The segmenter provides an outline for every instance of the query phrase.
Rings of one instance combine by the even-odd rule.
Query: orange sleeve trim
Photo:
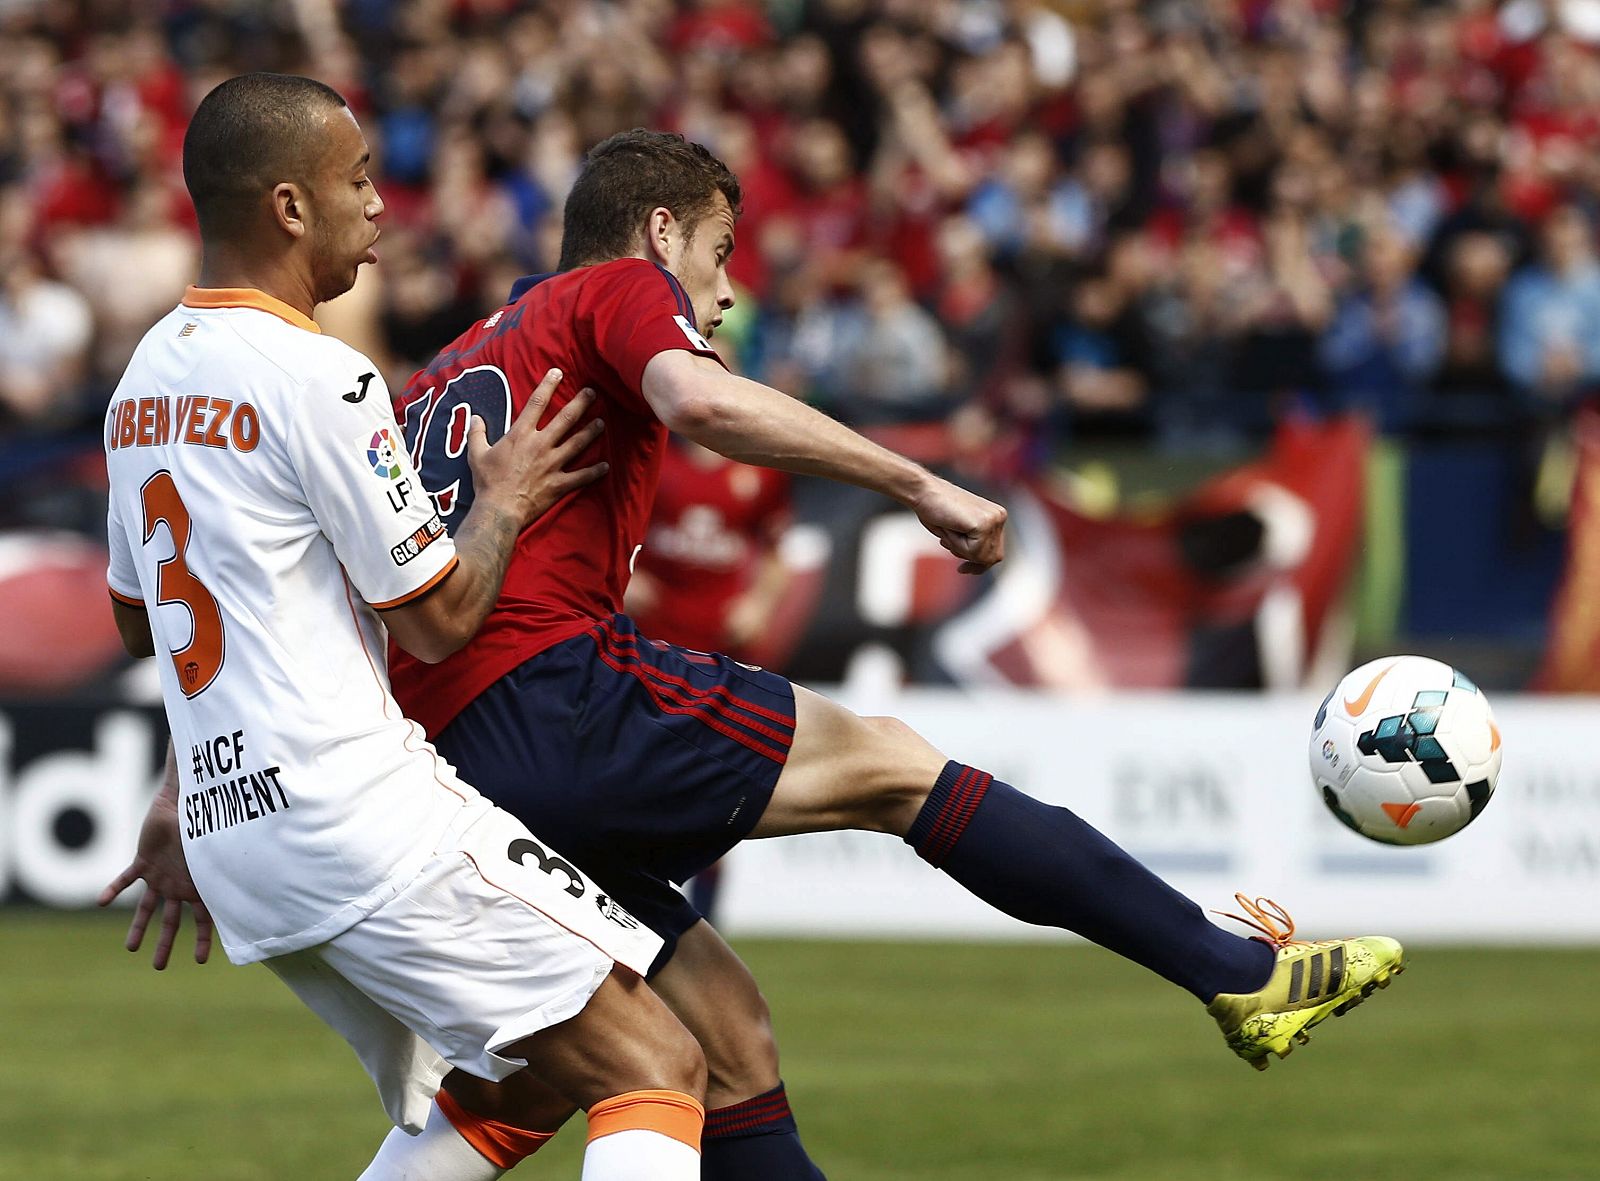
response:
[[[128,606],[140,609],[145,609],[145,602],[141,599],[123,594],[114,589],[108,587],[108,593],[114,600]]]
[[[703,1105],[684,1093],[667,1090],[639,1090],[622,1094],[597,1103],[588,1110],[588,1138],[590,1142],[611,1134],[631,1130],[645,1130],[659,1133],[699,1151],[705,1116]]]
[[[519,1128],[475,1114],[462,1107],[442,1088],[434,1099],[441,1112],[461,1136],[481,1155],[497,1168],[509,1170],[535,1152],[554,1136],[555,1132],[537,1132]]]
[[[250,308],[270,313],[297,327],[321,335],[321,330],[314,320],[289,304],[255,288],[203,288],[191,285],[186,289],[182,302],[184,306],[207,309],[226,308]]]
[[[445,567],[419,587],[405,595],[390,601],[370,604],[375,610],[387,610],[399,607],[418,599],[434,588],[457,567],[460,559],[454,555]]]

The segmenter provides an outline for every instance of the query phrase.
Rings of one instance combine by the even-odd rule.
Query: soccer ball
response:
[[[1375,841],[1398,845],[1422,844],[1443,839],[1469,824],[1490,801],[1502,764],[1501,736],[1485,696],[1469,679],[1448,665],[1428,658],[1408,655],[1377,659],[1349,673],[1323,701],[1315,717],[1309,753],[1312,776],[1329,810],[1347,827]]]

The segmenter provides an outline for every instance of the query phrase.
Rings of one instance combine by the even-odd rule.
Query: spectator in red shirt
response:
[[[699,651],[721,652],[747,662],[758,656],[761,637],[788,583],[790,574],[779,552],[779,542],[791,519],[789,477],[781,471],[738,463],[675,435],[663,456],[660,483],[645,540],[627,590],[626,607],[644,634]]]
[[[711,52],[730,55],[767,45],[772,41],[772,29],[761,6],[748,0],[694,0],[688,10],[673,21],[668,32],[668,45],[674,53]]]

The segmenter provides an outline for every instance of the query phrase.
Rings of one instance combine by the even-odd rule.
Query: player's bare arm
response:
[[[159,906],[162,912],[161,928],[151,960],[156,970],[165,970],[180,927],[183,904],[188,903],[196,913],[195,962],[204,963],[209,957],[214,927],[191,877],[183,851],[178,824],[178,780],[174,753],[169,742],[163,782],[142,826],[135,859],[99,894],[98,905],[107,906],[136,881],[144,880],[146,888],[131,920],[125,945],[130,952],[140,949],[151,918]],[[156,654],[147,611],[116,599],[111,600],[115,622],[127,652],[136,658],[148,658]]]
[[[195,913],[195,962],[204,964],[209,957],[213,935],[213,924],[190,874],[180,837],[178,817],[178,777],[174,751],[169,741],[163,781],[142,826],[134,860],[98,895],[98,906],[107,906],[136,881],[143,880],[147,886],[131,920],[125,945],[130,952],[138,951],[157,907],[162,911],[161,927],[152,957],[153,968],[165,970],[180,928],[183,904],[188,903]],[[154,655],[144,612],[119,603],[117,613],[119,628],[123,627],[125,613],[144,623],[145,648],[152,649],[135,655]],[[123,639],[132,651],[127,629]]]
[[[679,349],[658,353],[645,368],[640,390],[657,415],[670,429],[729,458],[748,463],[833,479],[878,491],[911,509],[946,550],[962,560],[962,573],[981,573],[1003,559],[1006,509],[938,477],[912,461],[874,443],[844,425],[774,389],[727,372],[713,359]]]
[[[476,492],[475,503],[454,536],[459,564],[435,590],[404,606],[382,612],[394,640],[408,652],[427,663],[437,663],[464,646],[477,631],[497,599],[520,532],[563,497],[604,476],[609,466],[603,462],[572,471],[565,470],[602,434],[603,421],[596,419],[577,431],[573,430],[593,401],[593,390],[582,390],[541,430],[537,424],[563,374],[554,368],[546,374],[506,435],[491,447],[481,419],[472,419],[466,444]]]
[[[145,609],[128,604],[113,598],[112,603],[114,619],[124,646],[130,656],[141,659],[151,657],[155,654],[154,643],[150,630],[148,615]]]

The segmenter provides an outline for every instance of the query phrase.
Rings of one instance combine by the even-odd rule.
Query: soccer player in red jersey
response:
[[[497,439],[546,369],[562,369],[565,391],[593,386],[606,429],[584,462],[609,461],[609,478],[558,504],[523,532],[496,609],[466,648],[436,665],[392,652],[395,696],[471,782],[536,830],[667,941],[649,980],[703,1044],[710,1073],[702,1170],[708,1181],[787,1181],[820,1177],[800,1143],[782,1085],[765,1002],[746,967],[671,885],[709,865],[741,839],[847,828],[893,833],[975,895],[1020,920],[1070,929],[1161,974],[1207,1003],[1236,1053],[1260,1065],[1338,1007],[1347,1007],[1400,969],[1400,946],[1387,940],[1292,944],[1283,926],[1263,924],[1264,941],[1230,934],[1081,819],[947,757],[897,719],[863,717],[769,672],[643,638],[620,610],[632,560],[645,536],[668,428],[731,459],[863,485],[906,505],[972,575],[1002,560],[1005,512],[779,392],[728,373],[706,339],[735,299],[725,268],[734,248],[739,182],[709,153],[677,136],[635,129],[595,147],[566,202],[560,274],[520,282],[509,305],[472,327],[411,381],[396,406],[413,459],[448,528],[461,519],[474,494],[463,448],[474,416]]]

